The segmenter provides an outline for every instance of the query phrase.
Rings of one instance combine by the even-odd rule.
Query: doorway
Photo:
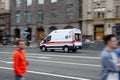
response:
[[[37,28],[37,39],[39,40],[43,40],[45,35],[44,30],[43,28]]]
[[[103,40],[104,34],[104,25],[95,25],[94,28],[94,39],[98,41],[99,41]]]

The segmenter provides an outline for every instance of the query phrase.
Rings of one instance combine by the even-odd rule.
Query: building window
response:
[[[16,0],[16,7],[19,8],[21,3],[21,0]]]
[[[56,10],[55,9],[51,9],[51,19],[52,21],[55,20],[57,15],[56,14]]]
[[[32,4],[32,0],[26,0],[26,4],[27,6],[31,6]]]
[[[119,41],[120,39],[120,24],[119,23],[117,24],[116,25],[114,29],[114,33]]]
[[[97,18],[101,18],[101,12],[98,12],[97,14]]]
[[[105,10],[107,9],[103,8],[95,8],[94,11],[94,18],[104,18],[105,16]]]
[[[5,0],[1,0],[2,3],[5,3]]]
[[[106,0],[93,0],[93,2],[99,2],[104,1]]]
[[[25,15],[26,22],[32,22],[32,14],[30,12],[26,12]]]
[[[120,6],[116,6],[115,10],[116,8],[116,17],[119,17],[120,13],[119,15],[120,11]]]
[[[104,2],[106,1],[104,0],[93,0],[93,2],[97,4],[98,5],[99,5]]]
[[[5,22],[4,18],[0,18],[0,24],[5,24]]]
[[[20,23],[20,13],[16,13],[16,17],[15,20],[16,18],[16,23]]]
[[[38,11],[38,20],[39,22],[43,21],[43,10],[39,10],[41,11]]]
[[[73,19],[73,5],[68,5],[66,9],[66,19],[69,19],[67,20],[72,19]]]
[[[51,0],[51,3],[53,3],[57,2],[57,0]]]
[[[2,24],[2,19],[0,17],[0,24]]]
[[[38,0],[38,4],[44,4],[44,0]]]

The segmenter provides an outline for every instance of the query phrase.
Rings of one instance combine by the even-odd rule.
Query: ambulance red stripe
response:
[[[40,44],[73,44],[75,42],[82,42],[79,40],[75,41],[62,41],[56,42],[58,41],[54,42],[44,42]]]

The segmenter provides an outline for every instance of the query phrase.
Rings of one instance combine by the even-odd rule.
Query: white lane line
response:
[[[0,51],[0,53],[14,53],[12,52],[6,52]]]
[[[26,59],[29,61],[35,61],[33,62],[37,61],[35,62],[41,62],[52,63],[59,64],[72,65],[82,66],[95,67],[102,67],[100,65],[90,64],[78,63],[74,63],[66,62],[56,61],[44,60],[40,60],[30,59]],[[11,63],[12,65],[13,62],[6,61],[0,60],[0,62],[2,62],[10,64]]]
[[[70,76],[61,75],[57,74],[47,73],[43,72],[31,71],[26,71],[29,73],[36,74],[49,76],[58,77],[70,79],[81,80],[92,80],[90,79],[82,78]],[[4,67],[0,67],[0,69],[11,70],[13,70],[13,68]]]
[[[27,59],[31,61],[38,61],[39,62],[40,61],[40,62],[51,62],[51,63],[59,63],[59,64],[69,64],[69,65],[82,65],[82,66],[90,66],[90,67],[101,67],[100,65],[95,65],[95,64],[84,64],[84,63],[70,63],[71,62],[51,61],[49,60],[49,61],[48,60],[35,60],[35,59]],[[88,57],[85,57],[85,56],[62,56],[62,55],[50,55],[50,56],[60,56],[60,57],[77,57],[77,58],[88,58]],[[10,53],[10,52],[3,52],[3,53]],[[43,56],[44,54],[38,54],[38,55],[42,55]],[[89,58],[93,59],[90,56]],[[46,56],[49,56],[49,55],[47,55],[45,54]],[[31,53],[28,53],[32,55]],[[93,57],[94,59],[96,59]],[[34,55],[34,53],[33,54]],[[12,53],[12,52],[11,53]],[[36,54],[35,54],[36,55]],[[28,56],[29,57],[29,56]],[[34,56],[33,56],[34,57]],[[38,56],[37,56],[38,57]]]
[[[92,59],[98,59],[99,61],[100,57],[95,57],[83,56],[74,56],[62,55],[54,55],[42,54],[32,54],[32,53],[29,55],[38,56],[44,56],[57,57],[70,58],[79,58]]]
[[[41,56],[42,57],[34,56],[26,56],[29,58],[35,58],[46,59],[51,59],[51,57]]]
[[[13,62],[8,62],[8,64],[13,64]]]
[[[78,63],[74,63],[66,62],[56,61],[44,60],[37,60],[33,59],[29,59],[27,60],[31,61],[44,62],[50,63],[51,61],[51,63],[64,64],[69,65],[67,64],[72,65],[84,66],[95,67],[102,67],[100,65],[90,64]]]
[[[40,54],[36,53],[38,54],[31,53],[26,54],[28,55],[39,56],[43,56],[50,57],[48,56],[53,57],[57,57],[70,58],[77,58],[88,59],[92,59],[99,60],[101,58],[99,57],[95,57],[83,56],[74,56],[62,55],[54,55],[44,54]],[[1,53],[14,53],[12,52],[0,52]]]
[[[57,77],[65,78],[78,80],[92,80],[90,79],[82,78],[69,76],[62,75],[56,74],[46,73],[33,71],[27,71],[30,73],[40,74],[45,75]]]
[[[52,57],[36,57],[39,58],[46,59],[50,59]]]
[[[11,62],[0,60],[0,62],[11,64],[14,62]]]

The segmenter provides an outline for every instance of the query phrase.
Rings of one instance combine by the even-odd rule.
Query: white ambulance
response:
[[[44,40],[40,42],[40,47],[41,51],[45,52],[45,51],[49,50],[53,51],[56,50],[60,50],[60,49],[64,51],[65,52],[70,52],[68,51],[76,52],[77,50],[82,48],[82,38],[81,31],[79,29],[73,28],[75,29],[67,29],[55,30],[48,35]]]

